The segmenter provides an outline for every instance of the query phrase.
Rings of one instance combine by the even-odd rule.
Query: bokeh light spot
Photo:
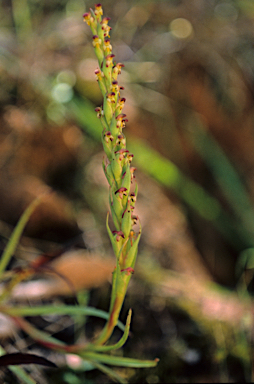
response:
[[[181,39],[185,39],[191,36],[193,32],[193,28],[191,22],[184,18],[176,18],[178,19],[174,19],[170,24],[169,28],[172,34],[177,38]]]
[[[72,99],[73,95],[73,90],[71,86],[69,84],[65,83],[60,83],[56,85],[55,85],[52,91],[52,96],[54,100],[60,103],[65,103],[69,102]]]

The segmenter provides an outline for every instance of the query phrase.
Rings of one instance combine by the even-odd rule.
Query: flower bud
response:
[[[118,193],[120,198],[123,199],[123,197],[128,195],[128,189],[124,187],[122,187],[118,189],[115,193],[116,194]]]
[[[113,109],[112,105],[115,103],[115,94],[112,92],[108,92],[108,93],[104,95],[104,99],[103,106],[104,113],[108,126],[109,124],[110,126],[113,115]]]
[[[104,39],[104,43],[103,48],[105,56],[110,55],[108,54],[112,54],[112,45],[111,45],[109,37],[105,37]]]
[[[131,267],[126,267],[128,268],[121,269],[121,273],[125,272],[127,275],[128,276],[132,274],[134,274],[134,269]]]
[[[136,197],[135,193],[132,192],[129,197],[131,208],[132,212],[134,210],[136,201]]]
[[[86,12],[88,13],[84,13],[83,16],[84,21],[89,25],[92,31],[93,35],[96,35],[97,33],[97,22],[93,16],[92,16],[91,12]]]
[[[101,49],[102,41],[98,35],[94,35],[93,38],[93,44],[95,51],[95,53],[98,59],[100,66],[102,63],[104,58],[104,54],[102,48]]]
[[[98,21],[101,22],[101,17],[103,14],[103,12],[102,5],[99,3],[95,5],[95,9],[94,13],[96,16]]]
[[[122,213],[123,211],[122,200],[118,193],[113,193],[112,196],[112,202],[111,211],[113,211],[116,217],[118,224],[122,223],[121,222]],[[125,232],[123,230],[123,232],[125,236]],[[114,220],[114,217],[113,218]]]
[[[105,57],[104,58],[102,62],[102,69],[105,76],[106,85],[108,88],[109,89],[111,85],[112,77],[113,59],[115,56],[114,54],[110,54]],[[103,55],[104,57],[104,54]]]
[[[124,149],[126,145],[126,139],[125,137],[122,133],[118,135],[116,140],[116,144],[117,150]]]
[[[120,113],[117,117],[116,115],[117,126],[120,132],[122,132],[123,127],[124,129],[126,118],[125,120],[126,114],[121,113],[121,115]]]
[[[136,171],[136,167],[130,167],[131,177],[131,182],[133,182],[134,177],[135,179],[134,172]]]
[[[126,100],[125,98],[120,98],[122,99],[118,100],[116,107],[115,115],[118,116],[120,114],[121,114],[123,108]]]
[[[105,17],[104,17],[101,22],[100,25],[101,23],[101,30],[102,28],[104,38],[110,37],[109,34],[109,33],[111,29],[111,28],[108,24],[108,23],[110,19],[111,18]]]
[[[101,92],[103,96],[105,95],[107,91],[104,80],[104,76],[103,72],[99,69],[96,69],[95,71],[96,79],[99,85]]]
[[[131,163],[134,156],[134,155],[129,153],[127,157],[129,164]]]
[[[131,215],[132,225],[132,226],[136,224],[137,224],[138,218],[138,216],[136,215]]]
[[[118,75],[121,74],[121,70],[124,66],[125,65],[121,63],[117,63],[114,67],[113,69],[112,78],[115,80],[117,80]]]
[[[122,231],[112,231],[113,234],[117,236],[115,236],[117,242],[118,242],[122,239],[124,239],[124,235]]]
[[[111,160],[112,156],[113,140],[114,139],[110,131],[103,131],[102,134],[102,142],[104,150],[109,160]]]

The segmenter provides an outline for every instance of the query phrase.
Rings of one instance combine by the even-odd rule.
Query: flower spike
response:
[[[106,160],[103,160],[103,167],[109,186],[109,205],[115,229],[111,231],[108,221],[108,215],[106,223],[107,229],[117,261],[116,269],[113,273],[112,294],[110,309],[111,313],[110,320],[106,325],[96,342],[99,345],[104,344],[110,336],[116,324],[120,312],[131,275],[134,271],[134,268],[141,231],[137,234],[133,228],[136,224],[138,220],[138,216],[134,213],[135,208],[137,187],[133,189],[135,167],[130,166],[133,156],[126,147],[126,139],[122,132],[128,120],[123,110],[126,100],[121,94],[124,88],[118,83],[118,78],[124,66],[123,64],[114,62],[115,56],[112,52],[112,47],[109,34],[111,29],[108,23],[110,19],[103,16],[102,5],[99,3],[95,5],[95,10],[84,14],[84,19],[91,29],[93,34],[93,45],[99,64],[99,68],[94,71],[103,97],[103,105],[95,109],[96,113],[102,124],[102,141],[104,150],[106,154]]]

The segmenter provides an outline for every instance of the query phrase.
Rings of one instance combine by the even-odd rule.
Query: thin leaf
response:
[[[248,233],[243,227],[238,225],[223,209],[219,202],[199,185],[183,174],[175,164],[161,155],[144,141],[138,139],[132,140],[129,137],[129,147],[132,153],[138,153],[139,155],[135,160],[140,169],[145,172],[166,187],[174,190],[188,206],[196,211],[200,216],[209,221],[237,248],[242,247],[250,247],[254,246],[254,241],[253,236]]]
[[[30,377],[28,373],[26,373],[24,369],[18,366],[9,366],[8,369],[14,373],[24,384],[37,384],[37,382],[33,379]]]
[[[45,332],[38,329],[31,324],[23,318],[13,317],[13,319],[17,325],[33,339],[42,344],[50,348],[58,349],[60,350],[64,350],[68,348],[68,346],[63,342],[57,339]]]
[[[107,312],[90,307],[85,307],[65,305],[61,305],[59,306],[50,306],[28,307],[10,307],[12,308],[4,307],[0,307],[1,312],[7,314],[5,315],[22,317],[33,316],[58,315],[65,315],[74,316],[79,315],[99,317],[108,320],[109,316]],[[125,325],[119,321],[117,325],[123,332],[125,329]]]
[[[113,345],[108,345],[98,346],[91,344],[91,349],[97,350],[95,351],[98,352],[104,352],[121,348],[123,346],[127,339],[128,338],[131,320],[132,310],[130,309],[128,313],[127,319],[126,322],[125,330],[123,335],[117,343]],[[90,350],[90,347],[89,348]]]
[[[74,115],[81,125],[81,126],[85,128],[86,132],[90,136],[98,142],[101,140],[101,130],[102,130],[100,122],[96,115],[94,111],[94,105],[86,99],[82,98],[74,97],[68,104],[68,110],[72,112]]]
[[[19,220],[15,228],[1,257],[0,264],[0,278],[1,276],[5,270],[10,260],[16,249],[25,226],[34,210],[41,201],[41,197],[39,197],[32,201],[32,202],[26,209]]]
[[[247,231],[254,230],[254,213],[253,206],[246,189],[241,179],[233,165],[215,139],[199,125],[201,124],[199,120],[195,120],[194,125],[194,129],[190,130],[190,138],[196,149],[211,170],[216,180],[220,186],[229,203],[230,203],[236,215],[240,218],[242,223],[246,228]]]
[[[93,352],[85,352],[80,356],[85,359],[89,359],[89,361],[98,362],[99,362],[110,365],[120,366],[124,367],[141,368],[147,368],[154,367],[158,364],[159,360],[160,359],[150,360],[142,360],[130,358],[116,356],[110,355],[106,355]]]

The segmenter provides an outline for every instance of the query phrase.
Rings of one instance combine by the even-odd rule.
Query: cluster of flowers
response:
[[[99,68],[95,72],[99,86],[103,96],[103,106],[95,109],[102,125],[102,142],[107,158],[103,162],[104,171],[110,187],[110,208],[115,228],[114,232],[110,230],[107,221],[107,226],[114,251],[120,266],[121,272],[125,272],[129,273],[133,271],[140,234],[140,230],[137,235],[133,229],[133,225],[137,223],[138,218],[134,213],[137,191],[137,184],[134,192],[130,190],[133,183],[135,168],[131,166],[133,155],[126,148],[126,139],[123,133],[123,129],[127,121],[126,116],[122,111],[126,100],[120,96],[120,91],[124,88],[118,85],[118,77],[124,64],[119,63],[115,63],[109,34],[111,29],[108,24],[109,18],[103,16],[103,12],[101,4],[96,4],[94,12],[93,10],[83,15],[85,21],[91,28],[93,35],[93,44],[99,64]]]
[[[103,105],[95,109],[102,126],[102,141],[106,157],[103,161],[103,168],[109,184],[109,198],[110,208],[115,230],[111,231],[108,222],[108,216],[106,225],[116,258],[116,267],[113,273],[112,290],[110,312],[110,319],[107,326],[100,339],[101,344],[107,340],[117,322],[118,318],[124,299],[129,281],[134,269],[141,232],[141,226],[138,232],[134,231],[133,226],[137,223],[138,219],[134,212],[137,194],[137,185],[134,181],[134,174],[135,168],[131,166],[133,155],[126,149],[126,140],[123,130],[127,121],[126,116],[122,111],[126,100],[120,96],[120,91],[124,88],[118,85],[118,77],[124,65],[120,63],[115,63],[109,34],[111,29],[108,24],[109,18],[103,16],[103,12],[101,4],[96,4],[95,9],[83,15],[85,21],[90,27],[93,34],[93,45],[99,63],[99,67],[95,72],[98,83],[103,96]]]

